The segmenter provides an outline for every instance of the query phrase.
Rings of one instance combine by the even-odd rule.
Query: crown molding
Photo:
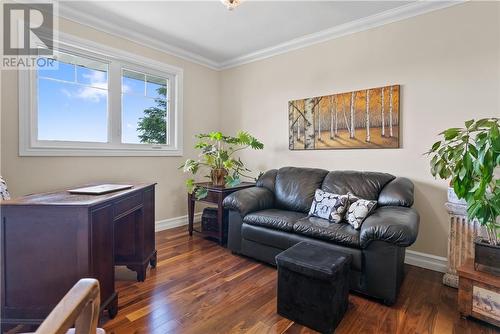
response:
[[[138,32],[124,26],[119,26],[109,22],[76,10],[68,6],[63,2],[59,2],[59,16],[61,17],[103,32],[125,39],[137,44],[166,53],[179,58],[216,70],[220,70],[220,64],[210,59],[198,54],[186,50],[154,38],[149,37],[147,34]]]
[[[278,55],[348,35],[378,27],[441,9],[449,7],[469,1],[470,0],[455,0],[446,2],[438,1],[418,1],[373,15],[336,26],[331,28],[307,35],[267,48],[220,63],[218,67],[222,70],[231,68],[272,57]]]
[[[62,2],[59,3],[59,16],[78,23],[136,43],[209,68],[215,70],[223,70],[254,62],[330,40],[374,28],[459,4],[470,0],[453,0],[451,1],[418,1],[373,15],[291,40],[272,47],[266,48],[241,56],[221,62],[219,62],[151,37],[144,33],[139,32],[123,26],[118,26],[107,21],[101,20],[96,17],[86,14],[69,7]]]

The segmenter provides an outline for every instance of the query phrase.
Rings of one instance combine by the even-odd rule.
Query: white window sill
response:
[[[20,148],[19,155],[22,156],[92,156],[110,156],[115,157],[152,156],[182,156],[183,153],[182,149],[127,149],[111,149],[101,148],[97,149],[71,148],[52,148],[34,147],[32,148]]]

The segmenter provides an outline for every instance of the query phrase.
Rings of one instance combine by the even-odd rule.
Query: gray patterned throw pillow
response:
[[[330,221],[335,223],[339,223],[343,218],[347,209],[348,205],[348,195],[341,195],[329,193],[321,190],[322,189],[317,189],[315,194],[309,214],[309,216],[313,216],[326,219]]]
[[[368,216],[376,206],[377,201],[373,200],[369,200],[361,199],[356,196],[352,194],[349,194],[349,202],[350,204],[346,214],[346,219],[349,224],[355,229],[360,229],[363,222]]]

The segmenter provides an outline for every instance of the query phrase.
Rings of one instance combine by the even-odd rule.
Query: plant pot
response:
[[[213,169],[211,170],[211,174],[212,184],[215,186],[224,186],[225,184],[225,178],[228,174],[227,170],[225,169]]]
[[[474,265],[475,270],[489,273],[500,277],[500,245],[494,245],[490,244],[487,240],[481,237],[477,237],[474,241],[475,248]]]
[[[447,196],[448,202],[450,203],[462,205],[467,205],[466,201],[463,199],[459,199],[455,192],[454,191],[453,187],[450,186],[448,189]]]

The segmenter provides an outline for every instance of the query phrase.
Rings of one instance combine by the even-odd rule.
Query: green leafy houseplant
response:
[[[489,244],[495,246],[499,245],[499,225],[496,220],[500,215],[500,181],[497,174],[500,163],[500,135],[499,128],[500,118],[489,118],[476,121],[472,120],[466,121],[464,128],[450,128],[440,133],[444,138],[435,143],[427,154],[431,155],[431,174],[442,179],[451,179],[450,184],[459,198],[464,199],[467,203],[467,211],[469,219],[477,219],[481,225],[486,227]]]
[[[235,137],[225,135],[220,132],[213,132],[206,134],[201,134],[197,135],[198,141],[194,148],[201,150],[199,160],[189,159],[180,167],[187,173],[196,175],[202,167],[210,169],[210,174],[206,176],[211,179],[213,184],[217,186],[235,186],[241,183],[241,177],[252,178],[247,173],[251,172],[244,164],[240,158],[235,158],[234,154],[239,151],[248,148],[259,150],[263,149],[265,145],[247,132],[243,131],[239,131]],[[199,186],[195,186],[195,182],[192,177],[185,182],[189,193],[195,192],[196,199],[201,199],[207,196],[207,189]]]

